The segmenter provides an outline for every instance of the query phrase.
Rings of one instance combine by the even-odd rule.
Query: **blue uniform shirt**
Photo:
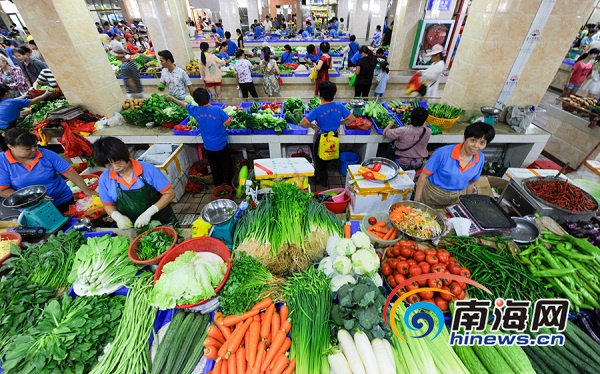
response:
[[[264,37],[264,32],[262,26],[256,26],[254,29],[254,39],[259,39],[263,37]]]
[[[235,53],[238,47],[237,48],[237,44],[229,39],[227,39],[226,42],[228,46],[227,53],[230,56],[235,56]]]
[[[227,138],[228,136],[225,127],[231,120],[227,114],[221,108],[209,105],[199,106],[187,105],[186,108],[189,114],[197,120],[205,148],[210,151],[219,151],[225,148],[227,144]]]
[[[339,127],[341,121],[346,119],[352,114],[343,104],[336,102],[322,102],[322,104],[312,110],[307,114],[306,119],[310,122],[316,121],[317,126],[321,129],[322,132],[336,131]]]
[[[5,98],[0,100],[0,129],[6,129],[10,123],[16,121],[19,117],[21,109],[28,107],[30,104],[30,99],[25,99]]]
[[[143,174],[144,178],[148,184],[155,188],[161,194],[167,191],[171,186],[170,182],[164,174],[157,168],[151,164],[130,159],[133,169],[132,171],[133,177],[128,184],[117,172],[107,170],[100,176],[97,190],[101,200],[104,205],[114,205],[117,201],[117,185],[123,190],[137,190],[144,187],[144,181],[139,177]]]
[[[312,25],[311,27],[310,25],[306,27],[305,30],[308,34],[312,36],[313,34],[313,30]]]
[[[320,52],[319,48],[316,48],[317,53],[313,55],[307,54],[307,58],[314,63],[317,64],[319,60],[322,55],[321,50]]]
[[[422,172],[429,175],[429,181],[434,185],[440,188],[450,191],[462,191],[472,182],[479,180],[485,161],[483,152],[474,155],[470,163],[463,168],[460,165],[460,150],[463,143],[456,145],[448,145],[437,149],[430,158]]]
[[[221,60],[229,61],[230,57],[227,52],[220,51],[217,55],[218,58],[223,59]]]
[[[282,64],[289,63],[293,63],[294,52],[288,52],[286,51],[285,53],[284,51],[280,57],[280,61]]]
[[[303,38],[308,38],[310,35],[307,31],[303,31],[301,35],[302,35]]]
[[[219,27],[220,28],[216,28],[216,30],[215,30],[217,34],[218,34],[220,38],[224,38],[225,37],[224,35],[224,31],[223,29]]]
[[[329,36],[333,38],[339,38],[339,36],[336,30],[332,28],[333,29],[329,31]]]
[[[354,41],[355,42],[350,42],[348,46],[349,47],[348,56],[352,57],[351,58],[357,53],[359,52],[360,46],[358,43]]]
[[[333,22],[335,23],[331,24],[332,29],[336,31],[336,33],[337,33],[339,25],[339,22]]]
[[[360,52],[356,52],[351,58],[350,61],[353,63],[351,64],[357,65],[358,61],[362,58],[362,54]]]
[[[72,170],[71,165],[57,154],[51,151],[44,149],[38,149],[35,156],[30,165],[23,164],[17,161],[9,151],[0,154],[0,189],[10,188],[17,190],[30,186],[37,185],[44,185],[47,189],[46,194],[53,199],[53,204],[57,206],[68,202],[72,197],[72,192],[64,180],[60,175]]]

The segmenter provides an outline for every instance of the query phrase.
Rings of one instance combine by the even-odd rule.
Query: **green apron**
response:
[[[152,205],[159,201],[162,195],[152,186],[148,184],[142,173],[140,177],[144,185],[142,188],[134,190],[125,190],[121,189],[120,184],[117,183],[117,199],[115,207],[120,212],[129,218],[133,222]],[[153,216],[151,220],[157,220],[166,225],[174,225],[178,223],[177,219],[170,205],[168,205]]]

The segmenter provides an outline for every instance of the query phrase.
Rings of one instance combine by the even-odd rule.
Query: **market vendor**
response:
[[[305,57],[305,61],[311,65],[315,65],[318,64],[319,60],[322,55],[321,51],[312,44],[307,45],[307,57]]]
[[[313,141],[313,152],[315,163],[315,181],[325,187],[329,186],[327,170],[328,161],[323,160],[318,157],[319,140],[321,134],[333,131],[336,136],[340,124],[348,124],[354,122],[355,118],[353,114],[341,103],[337,102],[333,102],[337,89],[336,84],[330,81],[322,81],[318,87],[320,96],[322,100],[321,104],[309,112],[300,122],[300,126],[307,128],[309,127],[314,129],[315,133]]]
[[[459,195],[474,193],[474,185],[480,177],[485,161],[482,151],[494,139],[495,133],[494,127],[482,122],[475,122],[467,127],[464,132],[464,142],[457,145],[448,145],[437,149],[429,159],[417,183],[415,193],[415,201],[419,201],[437,210],[459,202]]]
[[[410,124],[402,127],[393,128],[394,122],[390,122],[383,132],[383,137],[393,141],[395,157],[396,163],[404,170],[418,170],[423,166],[424,160],[428,155],[427,146],[433,130],[425,125],[428,115],[428,110],[419,106],[412,110],[410,117]]]
[[[175,192],[167,178],[155,166],[148,163],[133,160],[130,156],[128,148],[120,139],[113,137],[102,137],[93,144],[93,156],[97,165],[102,165],[108,169],[99,178],[98,191],[106,212],[116,223],[119,229],[138,228],[145,226],[152,220],[157,220],[166,225],[173,225],[178,223],[173,211],[169,204],[175,198]]]
[[[14,126],[21,113],[21,110],[35,104],[53,97],[52,93],[48,91],[38,97],[31,99],[25,99],[21,97],[17,98],[14,98],[11,88],[4,84],[0,84],[0,132]]]
[[[62,176],[73,182],[87,196],[97,195],[94,191],[89,188],[79,174],[72,168],[70,164],[54,152],[46,149],[38,149],[38,140],[32,133],[22,128],[13,128],[3,133],[4,139],[8,146],[8,150],[0,155],[0,196],[5,198],[17,190],[34,185],[44,185],[47,189],[46,193],[47,199],[52,201],[59,211],[63,213],[67,211],[70,205],[74,204],[73,193]]]

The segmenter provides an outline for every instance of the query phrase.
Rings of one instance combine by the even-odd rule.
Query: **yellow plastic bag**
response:
[[[201,216],[193,222],[191,230],[192,236],[193,238],[200,237],[209,236],[212,226],[211,224],[203,220]]]
[[[331,160],[339,158],[339,138],[335,136],[334,132],[331,131],[326,134],[321,134],[320,138],[319,143],[318,157],[323,160]]]
[[[313,67],[309,76],[310,79],[312,80],[316,80],[318,75],[318,71],[315,66],[314,69]]]

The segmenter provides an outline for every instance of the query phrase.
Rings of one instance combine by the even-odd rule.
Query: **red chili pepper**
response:
[[[375,178],[373,173],[371,172],[366,172],[362,174],[363,178],[367,180],[374,180]]]
[[[375,172],[379,172],[380,171],[382,166],[380,162],[379,164],[378,162],[376,163],[370,168],[369,169]]]

